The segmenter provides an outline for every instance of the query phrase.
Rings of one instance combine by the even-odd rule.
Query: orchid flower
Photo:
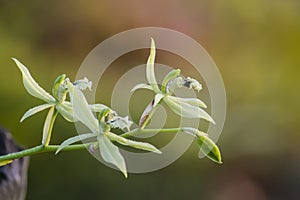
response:
[[[177,69],[171,71],[167,74],[163,80],[162,85],[160,90],[155,77],[154,67],[155,57],[156,52],[154,40],[151,37],[151,46],[150,55],[147,62],[146,71],[146,75],[148,84],[141,83],[135,86],[131,91],[134,91],[142,88],[151,90],[155,92],[156,94],[153,101],[151,102],[145,110],[140,120],[140,127],[144,128],[146,124],[147,118],[151,117],[151,112],[162,100],[177,114],[183,117],[190,118],[202,118],[210,122],[215,123],[211,116],[200,107],[206,108],[207,107],[204,102],[199,99],[195,98],[186,98],[171,96],[176,88],[185,87],[190,89],[194,89],[199,92],[202,88],[202,86],[199,82],[194,79],[189,77],[185,78],[179,77],[181,70]]]
[[[74,117],[88,128],[92,132],[79,135],[68,139],[61,144],[56,153],[57,153],[67,146],[76,142],[83,140],[95,138],[97,141],[97,146],[99,147],[100,153],[104,161],[108,163],[112,164],[122,171],[125,177],[127,177],[127,173],[125,160],[120,152],[118,147],[111,142],[114,141],[123,145],[130,146],[134,148],[150,151],[155,153],[162,154],[157,148],[152,145],[148,143],[135,141],[131,140],[110,132],[111,125],[112,123],[114,127],[122,129],[124,128],[129,129],[132,122],[128,120],[128,117],[122,118],[116,115],[116,113],[108,108],[103,110],[99,114],[98,120],[92,112],[92,110],[88,104],[84,95],[79,88],[75,85],[68,81],[67,84],[70,97],[71,103],[73,107],[73,111]]]
[[[58,76],[54,83],[52,91],[52,96],[41,87],[39,85],[34,79],[31,75],[28,69],[20,62],[17,59],[13,58],[18,67],[22,74],[23,80],[23,84],[28,93],[35,97],[44,101],[45,103],[41,105],[32,108],[27,111],[23,116],[20,121],[21,123],[27,118],[37,113],[49,108],[48,114],[44,123],[43,132],[42,145],[48,145],[49,141],[49,135],[51,131],[52,126],[51,125],[56,117],[57,113],[60,113],[67,121],[71,122],[78,121],[73,118],[73,112],[71,103],[68,101],[66,101],[67,90],[65,84],[66,75],[64,74]],[[83,80],[79,80],[74,83],[81,89],[91,88],[91,83],[85,77]],[[94,112],[99,112],[108,107],[101,104],[88,105]]]
[[[160,102],[163,101],[170,107],[170,109],[180,116],[188,118],[202,118],[214,124],[216,123],[209,114],[201,108],[207,108],[206,104],[198,98],[184,98],[180,97],[172,96],[174,92],[177,88],[185,87],[196,90],[198,92],[202,89],[202,85],[198,81],[194,79],[189,77],[185,78],[179,76],[181,71],[180,69],[175,69],[169,72],[163,79],[161,88],[158,86],[155,75],[154,68],[156,50],[155,45],[153,38],[151,38],[151,48],[149,57],[147,62],[146,71],[147,84],[143,83],[137,85],[133,87],[132,92],[138,89],[146,89],[154,91],[156,94],[154,98],[151,103],[147,106],[142,115],[140,119],[139,125],[142,130],[150,120]],[[221,163],[221,155],[219,150],[216,144],[209,138],[207,134],[193,128],[183,128],[183,131],[196,137],[197,142],[200,147],[200,149],[207,157],[216,162]]]

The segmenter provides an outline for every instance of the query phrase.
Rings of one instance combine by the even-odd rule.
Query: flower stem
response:
[[[0,156],[0,162],[8,160],[12,160],[27,156],[48,152],[55,152],[59,147],[59,145],[49,145],[47,146],[41,145],[26,149],[18,152],[10,153],[6,155]],[[89,144],[84,144],[70,145],[64,148],[62,151],[67,151],[80,150],[85,149],[87,145],[94,144],[92,143],[87,143]]]
[[[181,127],[179,128],[173,128],[157,129],[145,129],[137,128],[125,133],[120,135],[121,136],[127,138],[131,136],[133,136],[137,134],[138,133],[171,133],[183,131],[183,128]]]
[[[0,163],[4,161],[12,160],[28,156],[49,152],[56,152],[60,145],[48,145],[46,146],[42,144],[42,145],[37,146],[17,152],[11,153],[4,155],[0,156]],[[183,131],[183,128],[175,128],[155,129],[143,129],[137,128],[132,130],[121,135],[120,136],[127,138],[135,135],[138,133],[171,133]],[[80,144],[70,145],[65,147],[62,151],[66,151],[81,150],[85,149],[87,145],[88,146],[92,144],[95,144],[95,142],[91,142],[93,143]]]

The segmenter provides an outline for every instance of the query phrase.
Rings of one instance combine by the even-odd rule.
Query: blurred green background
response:
[[[300,2],[296,0],[259,0],[245,1],[235,0],[199,1],[193,0],[139,1],[135,0],[123,1],[28,1],[0,0],[0,112],[0,124],[10,130],[17,142],[27,147],[39,144],[41,140],[41,133],[45,112],[39,114],[20,124],[19,121],[25,110],[41,102],[27,94],[21,82],[21,75],[10,57],[16,57],[28,67],[41,86],[50,91],[54,79],[60,74],[65,73],[74,78],[78,68],[85,57],[100,42],[117,33],[136,27],[155,26],[173,29],[189,35],[205,47],[218,66],[223,77],[227,92],[228,104],[227,120],[218,144],[222,152],[224,164],[218,165],[206,159],[198,160],[196,143],[192,146],[182,157],[168,167],[155,172],[143,174],[130,174],[127,180],[120,173],[105,166],[90,156],[86,151],[62,153],[57,156],[50,154],[44,154],[31,157],[27,200],[66,199],[200,199],[227,200],[252,199],[256,200],[275,199],[300,199],[299,115],[300,107],[299,83],[300,67]],[[56,123],[52,143],[59,143],[76,132],[74,126],[59,118]],[[137,57],[127,57],[120,65],[132,62]],[[120,70],[112,70],[107,76],[115,76]],[[140,64],[145,63],[147,52],[140,59]],[[111,88],[109,81],[106,87],[102,85],[108,92]],[[104,103],[110,102],[104,98]]]

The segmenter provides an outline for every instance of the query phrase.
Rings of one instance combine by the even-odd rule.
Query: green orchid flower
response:
[[[216,123],[209,114],[201,108],[207,108],[206,104],[198,98],[187,98],[177,97],[173,96],[174,91],[178,88],[187,87],[187,88],[196,90],[198,92],[202,89],[202,85],[198,81],[194,79],[189,77],[185,78],[179,76],[181,71],[180,69],[175,69],[169,72],[163,79],[161,89],[158,85],[155,77],[154,66],[155,56],[156,52],[155,45],[153,38],[151,38],[151,48],[149,57],[147,63],[146,70],[147,84],[143,83],[137,85],[133,87],[132,92],[138,89],[146,89],[154,91],[156,94],[154,98],[151,103],[147,106],[142,115],[140,119],[139,126],[142,130],[148,124],[158,106],[161,101],[164,101],[171,109],[174,112],[180,116],[188,118],[201,118],[206,120],[214,124]],[[221,159],[221,155],[219,150],[216,144],[209,138],[207,134],[193,128],[184,128],[184,132],[192,135],[196,137],[197,142],[200,147],[200,151],[202,152],[209,158],[215,162],[222,163]]]
[[[131,90],[132,92],[136,90],[141,88],[151,90],[155,92],[156,94],[153,101],[151,102],[145,110],[140,120],[140,127],[144,128],[149,121],[152,112],[162,100],[177,114],[183,117],[190,118],[202,118],[210,122],[215,123],[211,116],[206,112],[202,109],[207,107],[204,102],[199,99],[195,98],[184,98],[172,96],[176,88],[186,87],[190,89],[194,89],[199,92],[202,88],[202,85],[197,81],[189,77],[187,78],[183,78],[179,76],[181,71],[180,69],[176,69],[171,71],[167,74],[163,80],[162,85],[160,90],[155,77],[154,64],[156,51],[155,46],[155,42],[151,37],[151,46],[150,55],[147,62],[146,71],[146,75],[148,84],[141,83],[137,85]]]
[[[98,120],[94,115],[91,108],[88,104],[84,95],[78,87],[70,82],[67,82],[68,90],[73,110],[74,117],[88,128],[92,132],[79,135],[68,139],[61,144],[56,153],[57,153],[66,147],[76,142],[94,138],[97,141],[96,144],[104,161],[111,164],[115,165],[127,178],[127,173],[125,160],[120,152],[118,147],[111,142],[114,141],[120,144],[143,150],[149,151],[160,154],[162,153],[157,148],[152,145],[148,143],[135,141],[131,140],[110,132],[111,124],[115,127],[122,129],[124,128],[129,129],[132,122],[128,120],[128,117],[122,118],[116,115],[116,113],[108,108],[101,111],[99,114]]]
[[[66,75],[64,74],[58,76],[54,83],[52,91],[52,96],[47,92],[34,80],[29,71],[21,62],[14,58],[13,59],[18,67],[22,74],[23,84],[28,93],[37,98],[42,100],[47,103],[31,108],[27,111],[23,116],[19,122],[22,122],[29,117],[33,115],[46,109],[49,109],[46,119],[44,123],[43,130],[42,145],[48,145],[50,140],[50,134],[52,130],[52,126],[58,113],[60,113],[67,121],[72,122],[77,121],[73,116],[72,104],[68,101],[66,101],[66,96],[68,91],[65,85]],[[82,89],[91,88],[91,83],[85,77],[83,80],[79,80],[74,82],[78,87]],[[101,104],[88,105],[94,111],[99,112],[107,107]]]

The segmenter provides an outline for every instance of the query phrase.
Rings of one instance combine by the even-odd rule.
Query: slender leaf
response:
[[[52,106],[54,106],[54,104],[48,103],[46,104],[40,105],[30,109],[23,115],[20,121],[21,122],[22,122],[29,117],[48,108]]]
[[[46,102],[55,102],[55,98],[53,97],[42,88],[38,85],[38,84],[32,77],[30,73],[26,67],[20,62],[17,59],[13,58],[12,59],[14,60],[22,74],[24,86],[28,93],[37,98],[41,99]]]
[[[88,134],[83,134],[69,138],[62,143],[59,147],[55,153],[56,154],[57,154],[66,147],[74,143],[88,139],[94,137],[98,136],[93,133],[86,133]]]
[[[127,173],[125,160],[124,159],[120,152],[118,147],[113,144],[107,137],[107,136],[103,134],[97,137],[97,138],[99,145],[100,153],[102,157],[105,161],[114,165],[118,168],[120,169],[120,170],[124,175],[127,179]]]
[[[146,151],[150,151],[159,154],[163,153],[151,144],[143,142],[135,141],[128,139],[125,138],[110,132],[108,132],[106,133],[109,138],[110,139],[119,143],[126,146],[130,146],[137,149],[141,149]]]

